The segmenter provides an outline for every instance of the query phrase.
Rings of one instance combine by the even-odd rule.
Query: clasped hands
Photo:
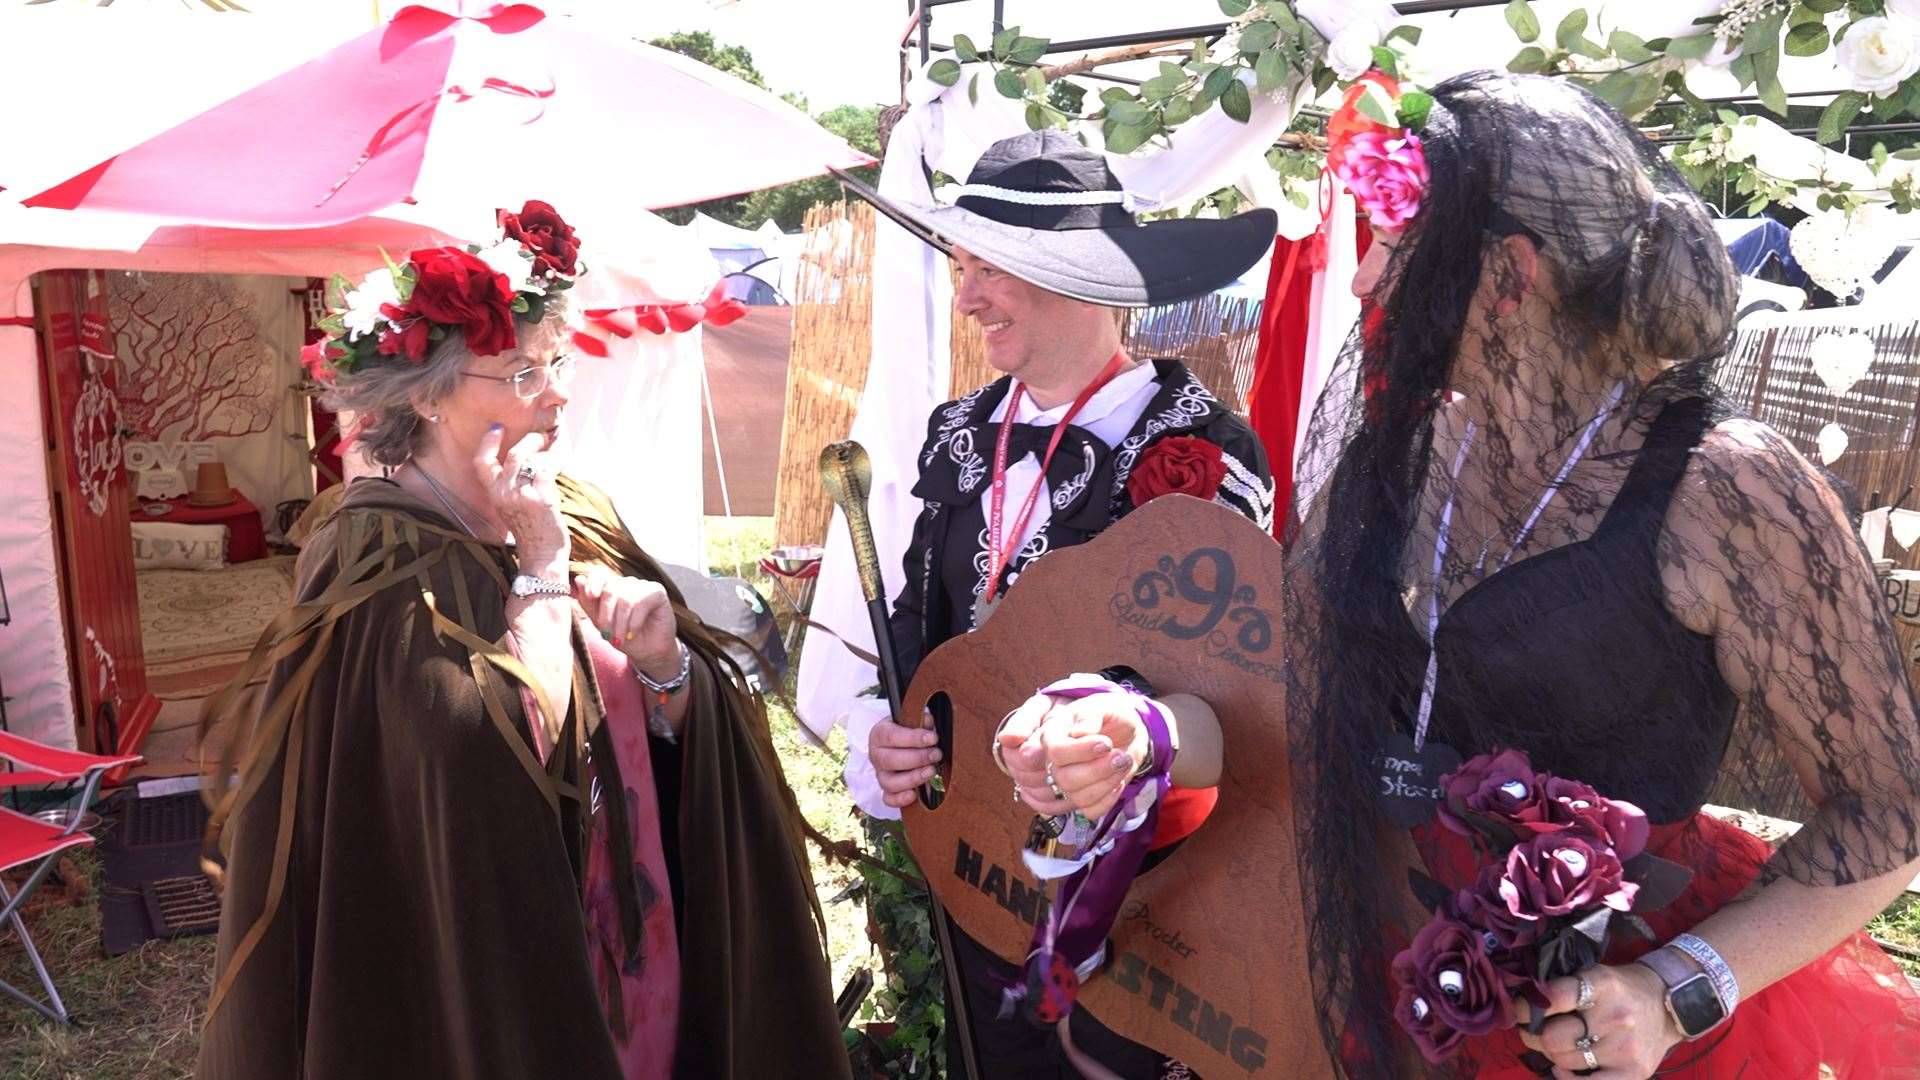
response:
[[[1077,811],[1096,820],[1108,810],[1151,750],[1150,739],[1139,716],[1139,698],[1123,693],[1103,693],[1072,700],[1058,700],[1038,693],[1009,715],[996,735],[995,758],[1013,780],[1021,800],[1040,815],[1057,816]],[[869,737],[869,753],[887,806],[904,807],[915,801],[917,788],[931,779],[941,758],[930,715],[922,728],[910,728],[888,721],[875,725]]]

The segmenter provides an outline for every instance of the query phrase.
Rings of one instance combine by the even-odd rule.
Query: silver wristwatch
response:
[[[511,583],[511,592],[514,597],[522,598],[541,597],[570,597],[572,592],[570,584],[566,581],[551,581],[529,575],[522,574],[515,577]]]

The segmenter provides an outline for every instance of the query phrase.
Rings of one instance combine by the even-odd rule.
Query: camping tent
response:
[[[802,236],[784,234],[771,219],[753,231],[720,221],[702,212],[696,212],[687,228],[712,254],[724,273],[731,275],[727,285],[727,296],[752,305],[785,304],[789,302],[797,275],[799,246],[805,241]]]
[[[0,441],[16,448],[17,464],[0,473],[9,513],[0,517],[0,574],[4,574],[13,621],[0,629],[0,682],[9,698],[7,714],[12,731],[58,745],[74,745],[72,671],[85,680],[97,658],[70,658],[64,620],[53,487],[39,457],[49,438],[42,425],[42,385],[32,314],[31,277],[42,270],[97,268],[179,273],[314,276],[361,273],[381,264],[381,252],[467,241],[460,231],[389,219],[368,219],[324,230],[283,232],[163,227],[129,250],[117,250],[100,235],[113,233],[112,223],[77,221],[31,225],[49,243],[0,245]],[[634,470],[631,463],[682,458],[699,446],[699,332],[615,339],[613,357],[586,365],[574,387],[575,470],[610,490],[644,544],[668,561],[700,566],[700,476],[696,469]],[[718,271],[702,249],[675,240],[679,232],[655,219],[644,244],[620,244],[621,252],[645,251],[648,265],[631,269],[694,296],[688,281],[711,281]],[[0,237],[22,233],[17,213],[0,217]],[[113,656],[124,675],[132,659]],[[619,273],[603,256],[599,272]],[[56,242],[63,231],[75,237],[73,243]]]

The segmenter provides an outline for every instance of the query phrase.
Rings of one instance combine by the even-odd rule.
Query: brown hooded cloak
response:
[[[525,671],[506,649],[505,586],[514,571],[510,552],[477,541],[390,481],[359,480],[302,552],[294,606],[266,630],[245,672],[208,705],[207,724],[224,736],[226,751],[209,775],[226,874],[215,988],[198,1064],[202,1080],[364,1077],[448,1078],[551,1077],[619,1079],[620,1073],[592,979],[580,893],[590,817],[581,805],[588,758],[605,774],[598,697],[581,663],[566,714],[528,717],[521,703]],[[677,1077],[848,1077],[797,810],[772,748],[764,712],[733,664],[596,490],[562,479],[575,559],[666,584],[694,661],[690,704],[678,754],[656,756],[663,836],[675,878],[682,972]],[[529,723],[545,723],[554,749],[543,766],[532,745]],[[267,682],[256,706],[245,685],[261,674]],[[632,896],[623,896],[623,924],[637,927]]]

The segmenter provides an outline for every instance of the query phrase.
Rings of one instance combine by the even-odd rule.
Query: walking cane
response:
[[[899,724],[904,689],[890,631],[888,606],[879,559],[872,532],[868,504],[872,472],[868,454],[858,442],[844,441],[828,445],[822,452],[819,463],[823,486],[847,519],[858,574],[872,627],[882,686],[887,698],[892,719]],[[966,1080],[979,1080],[965,992],[956,966],[949,924],[942,905],[929,886],[927,894],[946,981],[948,1022],[957,1025]],[[930,785],[921,785],[919,796],[923,804],[929,803]]]

